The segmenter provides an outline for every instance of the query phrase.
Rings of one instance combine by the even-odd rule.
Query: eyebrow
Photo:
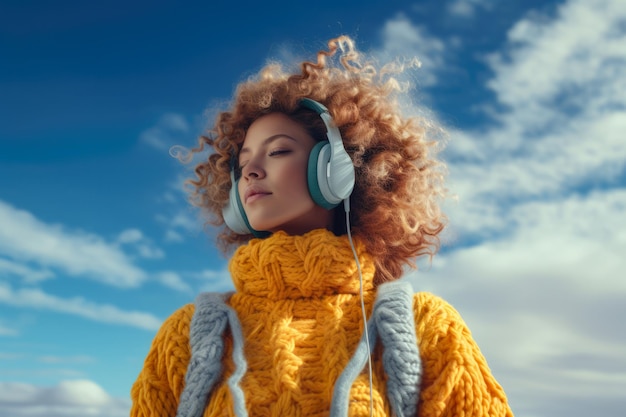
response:
[[[295,138],[283,133],[279,133],[271,136],[263,140],[263,141],[260,146],[265,146],[270,143],[282,137],[284,137],[296,142],[299,142]],[[239,156],[243,155],[242,154],[250,152],[250,149],[247,147],[243,147],[239,152]]]

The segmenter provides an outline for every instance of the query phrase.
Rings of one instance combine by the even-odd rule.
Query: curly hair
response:
[[[398,98],[406,91],[393,75],[407,69],[405,64],[389,64],[379,69],[359,53],[350,37],[340,36],[329,41],[327,50],[318,51],[316,62],[302,61],[299,73],[287,73],[279,63],[269,63],[256,75],[240,83],[235,92],[230,111],[219,112],[213,125],[199,139],[199,144],[190,155],[209,149],[209,157],[195,166],[196,179],[186,180],[191,187],[191,202],[209,213],[208,223],[218,227],[224,225],[222,210],[229,197],[231,160],[238,152],[249,126],[260,116],[275,112],[281,112],[304,126],[315,140],[325,139],[325,126],[317,114],[298,105],[299,98],[307,97],[324,104],[328,109],[341,133],[345,147],[354,164],[356,181],[351,198],[351,230],[354,236],[362,241],[376,262],[376,283],[400,278],[404,266],[416,267],[414,260],[421,255],[433,256],[441,246],[438,236],[447,221],[438,204],[445,193],[443,185],[445,166],[436,159],[437,141],[429,135],[438,125],[426,117],[403,117]],[[239,235],[224,226],[217,237],[218,245],[224,252],[251,239],[253,235]]]

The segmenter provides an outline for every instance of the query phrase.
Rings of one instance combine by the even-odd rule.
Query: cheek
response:
[[[296,167],[291,167],[285,170],[281,174],[282,178],[284,178],[286,186],[290,189],[290,194],[297,195],[301,197],[309,197],[307,176],[306,167],[303,169],[301,164]]]

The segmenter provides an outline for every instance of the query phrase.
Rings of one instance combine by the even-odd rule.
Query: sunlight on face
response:
[[[305,128],[282,113],[271,113],[256,120],[247,131],[239,157],[239,163],[242,173],[238,188],[243,206],[251,226],[256,230],[275,232],[281,230],[293,235],[299,235],[315,229],[326,228],[330,229],[332,224],[332,213],[314,203],[309,193],[307,183],[307,165],[310,152],[316,142],[308,133]]]

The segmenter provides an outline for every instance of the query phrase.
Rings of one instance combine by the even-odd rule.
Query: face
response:
[[[307,180],[307,165],[310,152],[316,142],[299,123],[292,120],[282,113],[271,113],[256,120],[247,131],[239,156],[241,175],[238,188],[243,206],[250,224],[255,230],[275,232],[281,230],[293,235],[300,235],[312,230],[320,228],[330,229],[332,225],[332,213],[314,203],[308,191]]]

